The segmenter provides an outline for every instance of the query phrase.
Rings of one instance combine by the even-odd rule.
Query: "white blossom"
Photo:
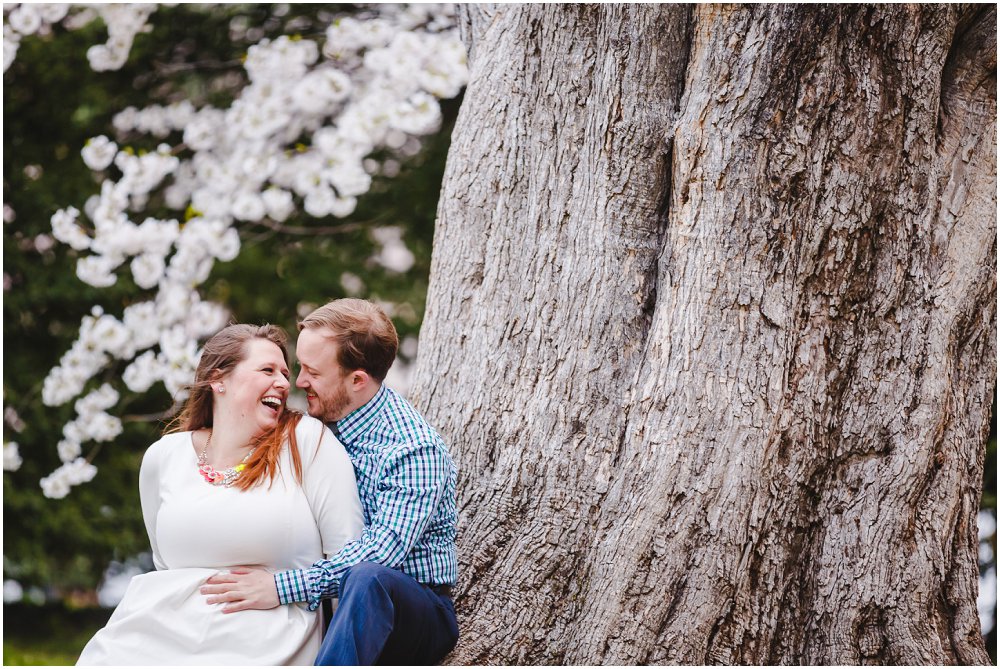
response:
[[[73,207],[57,210],[50,220],[54,237],[58,240],[77,250],[84,250],[89,248],[92,240],[77,222],[79,211]]]
[[[314,71],[304,76],[296,85],[292,93],[292,97],[295,104],[300,110],[310,114],[326,114],[332,112],[335,104],[345,99],[350,95],[352,86],[350,79],[345,73],[333,68],[322,68]]]
[[[172,364],[183,364],[191,360],[197,355],[196,346],[181,326],[175,326],[164,331],[160,337],[159,344],[163,361]]]
[[[43,20],[48,23],[53,24],[60,22],[65,18],[69,10],[69,5],[64,3],[39,3],[34,6]]]
[[[200,355],[198,342],[224,326],[230,316],[222,306],[200,299],[199,286],[207,280],[216,262],[232,261],[241,250],[239,227],[243,221],[286,220],[298,207],[313,217],[348,217],[372,185],[372,174],[398,174],[400,161],[420,149],[419,137],[437,130],[441,120],[437,98],[457,95],[468,77],[464,49],[456,34],[453,11],[443,6],[412,7],[385,5],[372,8],[364,19],[345,17],[332,21],[322,42],[287,36],[262,40],[248,48],[244,68],[249,82],[227,108],[195,107],[189,102],[124,109],[113,116],[113,132],[184,143],[159,145],[154,152],[138,155],[101,134],[80,152],[88,167],[103,172],[100,193],[86,200],[83,216],[70,206],[52,216],[53,237],[84,255],[76,262],[79,279],[96,287],[111,286],[126,262],[138,289],[155,293],[125,308],[120,320],[98,309],[82,321],[78,338],[43,381],[42,396],[46,405],[57,406],[75,398],[117,358],[127,362],[121,383],[134,392],[144,392],[160,381],[176,399],[183,399]],[[129,5],[35,9],[40,21],[60,21],[68,29],[77,29],[98,15],[108,28],[108,40],[87,51],[93,69],[120,68],[156,5]],[[60,453],[68,462],[41,482],[49,497],[62,497],[94,471],[77,450],[86,441],[114,438],[122,427],[111,405],[98,409],[86,397],[76,404],[77,416],[66,425]],[[398,232],[374,233],[381,248],[372,259],[392,271],[407,271],[414,260]],[[174,214],[134,224],[152,202],[164,204]],[[5,67],[14,56],[19,32],[5,25]],[[362,293],[365,283],[342,278],[346,291]],[[113,164],[121,174],[116,181],[108,168]],[[23,16],[20,24],[30,28],[31,16]]]
[[[57,445],[57,451],[62,462],[71,462],[81,455],[82,451],[81,444],[77,441],[69,439],[62,439]]]
[[[435,98],[425,93],[417,92],[397,105],[390,115],[390,125],[394,128],[410,134],[430,134],[438,129],[441,119],[440,107]]]
[[[154,253],[145,253],[134,258],[130,266],[134,281],[140,288],[152,288],[158,284],[164,273],[166,267],[163,255]]]
[[[18,581],[11,579],[6,579],[3,583],[3,600],[5,604],[10,604],[18,602],[23,598],[24,594],[23,588]]]
[[[15,32],[4,25],[3,44],[3,67],[4,73],[13,64],[20,44],[20,40]]]
[[[312,216],[319,218],[329,215],[335,205],[337,198],[336,193],[330,188],[325,187],[315,189],[307,195],[304,201],[304,210]]]
[[[118,69],[125,63],[136,34],[147,29],[146,20],[157,8],[152,4],[123,3],[78,7],[70,14],[70,5],[59,3],[23,3],[12,9],[6,17],[4,37],[5,72],[16,56],[17,40],[10,37],[45,32],[51,24],[61,23],[66,29],[76,30],[85,26],[99,16],[107,26],[108,38],[106,43],[92,46],[86,53],[91,66],[95,71]]]
[[[30,4],[21,4],[12,10],[7,17],[8,24],[14,30],[23,35],[35,34],[43,24],[42,17],[36,7]]]
[[[117,279],[114,272],[119,263],[105,256],[89,256],[78,260],[77,266],[77,276],[83,282],[95,287],[107,287],[115,284]]]
[[[128,388],[134,392],[139,393],[147,391],[156,382],[162,379],[162,369],[156,355],[153,351],[147,351],[136,358],[132,362],[125,370],[123,374],[123,381]]]
[[[185,329],[190,339],[198,339],[213,335],[225,327],[230,318],[228,310],[216,303],[205,301],[201,301],[193,305],[185,322]]]
[[[43,253],[49,250],[55,245],[55,241],[52,236],[43,233],[36,235],[34,241],[34,245],[36,252]]]
[[[287,219],[294,211],[294,201],[290,192],[276,187],[266,189],[262,194],[261,198],[266,209],[267,216],[276,221],[281,222]]]
[[[239,252],[241,244],[237,230],[231,228],[224,231],[221,235],[214,250],[216,258],[225,262],[231,261],[236,258]]]
[[[340,277],[340,282],[346,293],[350,296],[358,296],[362,294],[365,289],[365,285],[362,279],[355,274],[348,272],[343,272]]]
[[[355,210],[357,203],[356,197],[337,197],[331,204],[330,209],[330,213],[336,217],[341,218],[348,216]]]
[[[129,331],[129,336],[136,350],[144,350],[157,343],[159,336],[160,321],[157,315],[155,302],[147,301],[134,304],[124,308],[122,322]]]
[[[400,273],[408,271],[414,264],[415,258],[411,251],[407,248],[402,240],[402,230],[395,226],[386,226],[372,230],[372,236],[381,247],[380,251],[372,257],[375,262],[391,271]]]
[[[74,406],[75,410],[80,414],[86,415],[95,414],[112,407],[118,402],[120,395],[110,384],[105,383],[100,387],[77,401]]]
[[[386,245],[377,257],[377,262],[389,270],[400,273],[408,271],[413,265],[415,261],[414,255],[400,242]]]
[[[223,111],[209,107],[206,107],[196,113],[192,119],[184,128],[184,143],[191,149],[195,151],[204,151],[212,149],[215,145],[224,123],[225,115]]]
[[[127,58],[127,53],[120,51],[114,51],[105,44],[93,45],[88,49],[86,54],[91,67],[95,71],[109,71],[119,69],[124,63]],[[65,496],[65,493],[57,496]],[[48,495],[54,497],[57,495]]]
[[[45,496],[52,499],[61,499],[65,497],[69,494],[71,487],[66,477],[62,473],[62,469],[60,468],[48,476],[40,480],[40,485]]]
[[[97,320],[104,312],[96,307],[91,314],[82,319],[79,337],[60,360],[59,365],[51,370],[43,382],[42,397],[44,403],[49,406],[57,406],[63,404],[80,393],[87,381],[91,378],[111,360],[102,347],[94,338],[94,331]]]
[[[6,471],[15,471],[19,469],[23,462],[19,452],[19,445],[15,442],[5,442],[3,449],[3,469]]]
[[[396,31],[389,22],[378,18],[362,21],[349,17],[343,17],[333,22],[327,29],[324,53],[333,56],[354,52],[363,48],[380,47],[388,43]]]
[[[300,79],[307,71],[308,66],[316,62],[319,52],[317,44],[309,40],[294,40],[287,36],[282,36],[273,41],[266,39],[249,48],[244,66],[252,82],[267,81],[294,80]]]
[[[978,540],[982,542],[988,539],[997,532],[997,524],[996,519],[989,510],[980,510],[977,516]]]
[[[81,457],[64,464],[39,482],[46,497],[57,499],[63,498],[69,493],[72,486],[88,482],[96,475],[97,469]]]
[[[263,218],[267,212],[266,207],[260,195],[246,191],[241,191],[234,199],[231,211],[232,216],[238,220],[249,221],[257,221]]]
[[[370,189],[371,183],[371,177],[363,168],[360,163],[350,163],[347,165],[339,166],[323,171],[322,175],[336,190],[341,197],[349,197],[362,195]]]
[[[135,35],[146,28],[146,19],[156,10],[155,4],[121,3],[97,5],[96,10],[107,27],[109,38],[105,44],[92,46],[86,54],[92,68],[96,71],[118,70],[127,60]]]
[[[98,171],[106,169],[113,161],[117,152],[117,145],[105,136],[101,135],[87,141],[81,153],[84,161],[91,170]]]
[[[120,419],[105,412],[100,412],[91,416],[86,426],[89,438],[95,441],[102,442],[109,442],[122,433],[123,427]]]
[[[113,316],[105,314],[100,316],[94,321],[91,335],[94,347],[98,348],[110,354],[116,358],[123,359],[131,358],[134,352],[129,329]],[[116,396],[114,402],[118,401]]]

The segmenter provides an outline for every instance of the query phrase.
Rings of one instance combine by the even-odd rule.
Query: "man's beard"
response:
[[[326,397],[316,394],[319,401],[319,408],[317,412],[313,417],[318,418],[325,423],[329,423],[343,418],[350,403],[350,399],[346,390],[342,386],[338,385],[335,391],[332,395]]]

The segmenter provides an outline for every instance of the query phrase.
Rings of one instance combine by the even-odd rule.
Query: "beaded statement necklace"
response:
[[[250,449],[250,450],[239,464],[221,471],[218,471],[207,462],[207,452],[211,442],[212,432],[210,429],[205,448],[201,452],[198,457],[199,472],[208,483],[218,486],[231,487],[241,475],[246,467],[246,463],[253,453],[256,447]]]

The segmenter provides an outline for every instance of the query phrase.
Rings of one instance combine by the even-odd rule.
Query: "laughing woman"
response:
[[[168,433],[147,450],[140,471],[140,501],[157,571],[133,578],[125,595],[106,626],[85,647],[78,665],[258,664],[263,665],[312,664],[320,643],[320,620],[304,604],[226,615],[221,604],[208,604],[198,589],[213,573],[254,564],[271,570],[304,569],[361,535],[363,519],[352,465],[343,447],[321,422],[284,408],[289,388],[286,336],[280,328],[272,326],[230,325],[206,342],[187,404],[175,422],[181,430]]]

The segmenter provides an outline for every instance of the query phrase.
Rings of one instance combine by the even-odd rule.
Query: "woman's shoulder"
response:
[[[300,448],[308,444],[317,445],[321,440],[325,442],[328,438],[333,440],[333,434],[327,426],[321,420],[302,414],[297,425],[295,427],[295,439],[299,444]]]
[[[331,458],[348,460],[346,450],[326,424],[319,420],[303,414],[296,427],[296,440],[300,453],[306,458],[305,462],[310,462],[318,458],[327,462]]]
[[[146,457],[163,457],[174,451],[191,443],[192,431],[182,431],[180,432],[173,432],[165,434],[159,439],[148,447],[145,454]]]
[[[316,418],[301,412],[299,421],[296,427],[297,430],[311,430],[318,431],[326,425],[324,423]]]

